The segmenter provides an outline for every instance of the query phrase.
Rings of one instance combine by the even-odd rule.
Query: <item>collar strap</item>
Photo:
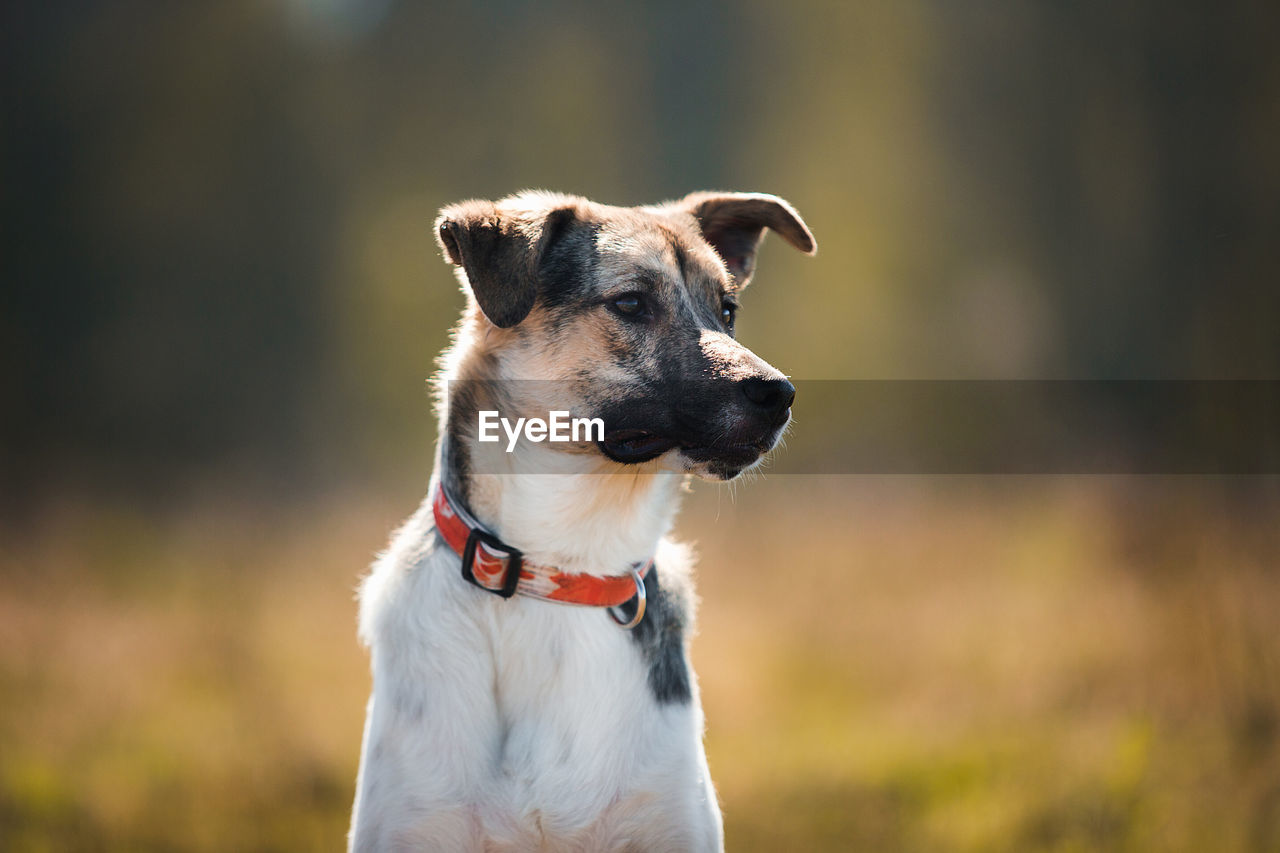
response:
[[[635,564],[630,572],[624,575],[602,577],[586,574],[572,574],[525,560],[521,551],[504,543],[481,525],[456,501],[451,499],[441,482],[436,483],[432,504],[436,527],[442,539],[462,558],[462,577],[472,584],[505,598],[518,594],[553,602],[610,608],[619,606],[639,596],[639,613],[643,612],[643,579],[653,565],[653,559]]]

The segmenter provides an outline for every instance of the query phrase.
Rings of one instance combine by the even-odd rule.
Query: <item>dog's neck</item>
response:
[[[511,410],[510,401],[503,398],[502,381],[527,381],[530,377],[512,377],[521,363],[502,364],[494,354],[501,347],[509,347],[508,331],[491,328],[476,310],[469,310],[455,331],[455,343],[444,353],[438,387],[441,442],[436,461],[436,474],[473,517],[508,545],[521,550],[528,559],[569,572],[604,576],[620,574],[653,556],[660,540],[671,528],[687,478],[684,473],[663,469],[658,461],[626,467],[610,461],[592,447],[522,443],[508,453],[505,442],[483,443],[476,442],[478,412],[482,409]]]
[[[478,446],[465,431],[455,429],[463,414],[455,410],[451,414],[438,452],[437,471],[453,499],[459,501],[482,524],[505,543],[521,550],[528,559],[569,572],[604,576],[622,574],[635,564],[650,559],[673,523],[686,475],[651,465],[622,467],[597,455],[562,451],[549,445],[525,445],[510,453],[497,445]]]

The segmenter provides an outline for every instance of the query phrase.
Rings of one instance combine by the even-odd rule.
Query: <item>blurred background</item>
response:
[[[430,232],[438,207],[538,186],[631,205],[710,188],[775,192],[801,210],[821,244],[814,260],[768,239],[738,327],[745,343],[800,380],[1280,379],[1280,13],[1272,3],[822,2],[409,3],[392,0],[231,0],[169,4],[69,0],[0,9],[0,240],[0,848],[7,850],[340,850],[351,806],[368,673],[354,634],[354,586],[372,556],[425,492],[435,431],[424,381],[463,302]],[[695,486],[679,530],[701,546],[702,631],[694,646],[730,849],[1280,850],[1280,484],[1274,476],[1048,476],[765,476],[742,488]]]

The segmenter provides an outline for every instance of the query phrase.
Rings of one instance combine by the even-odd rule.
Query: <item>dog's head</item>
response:
[[[605,438],[589,446],[565,447],[568,451],[598,453],[620,466],[656,462],[713,479],[731,479],[773,448],[788,423],[795,389],[784,375],[734,339],[734,322],[741,292],[750,281],[764,228],[770,228],[806,254],[815,252],[814,238],[794,208],[771,194],[707,193],[651,207],[618,208],[564,195],[528,192],[496,202],[470,201],[444,208],[435,226],[439,242],[471,298],[468,317],[486,354],[486,377],[522,388],[504,396],[523,416],[558,408],[605,421]]]

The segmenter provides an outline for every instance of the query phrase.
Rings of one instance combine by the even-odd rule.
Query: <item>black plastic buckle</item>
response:
[[[522,552],[505,544],[496,537],[477,527],[471,529],[461,557],[462,577],[481,589],[507,599],[515,594],[522,567]],[[491,550],[504,553],[507,565],[502,587],[498,589],[493,589],[478,582],[474,576],[474,562],[478,543],[482,543]]]

